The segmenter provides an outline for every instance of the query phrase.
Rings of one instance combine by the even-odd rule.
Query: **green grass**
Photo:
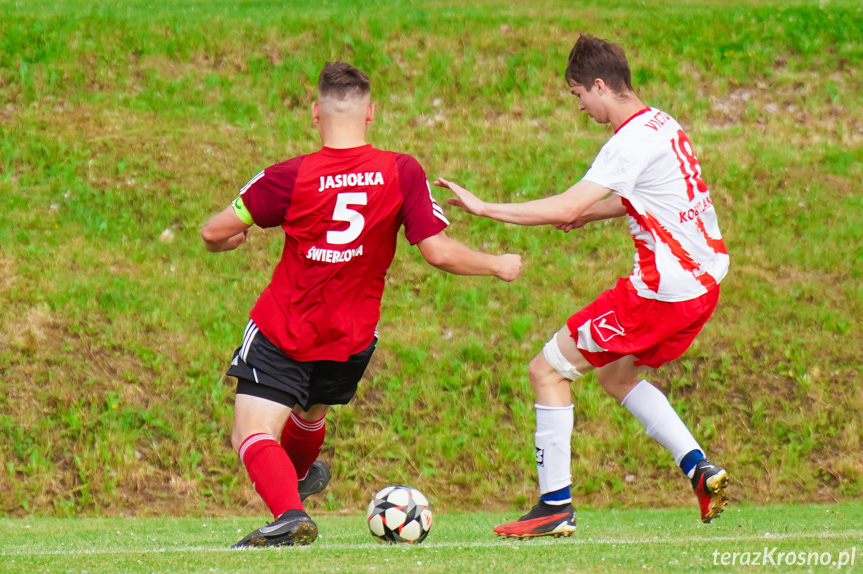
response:
[[[863,57],[863,13],[857,1],[587,2],[399,2],[385,5],[346,1],[300,3],[203,0],[176,3],[0,1],[0,363],[0,515],[262,515],[262,507],[229,446],[233,386],[221,375],[240,340],[247,310],[266,284],[281,246],[278,234],[258,231],[241,251],[216,256],[203,251],[198,228],[263,167],[319,146],[308,116],[316,75],[325,60],[346,59],[370,72],[379,113],[369,138],[377,147],[414,153],[430,174],[461,181],[489,200],[530,199],[562,190],[581,177],[609,132],[578,113],[561,77],[567,53],[581,30],[624,44],[642,100],[670,112],[687,128],[703,166],[732,258],[719,309],[686,356],[649,377],[668,394],[711,457],[731,470],[735,500],[761,504],[859,499],[863,491],[863,371],[863,221],[863,86],[857,70]],[[426,491],[444,509],[505,509],[535,498],[532,406],[525,365],[567,317],[630,270],[632,246],[622,220],[570,233],[497,224],[449,210],[450,235],[482,249],[523,253],[527,267],[517,283],[448,276],[423,264],[417,250],[401,243],[385,294],[379,348],[354,403],[331,413],[324,455],[336,472],[330,496],[312,510],[356,510],[385,483],[409,483]],[[693,504],[667,454],[587,376],[575,386],[574,496],[581,505],[634,507]],[[655,486],[659,494],[625,488],[627,474]]]
[[[377,573],[418,572],[607,572],[611,571],[696,572],[758,571],[766,568],[752,566],[755,552],[769,552],[768,571],[837,571],[836,565],[803,564],[799,553],[830,554],[831,561],[845,561],[844,571],[859,571],[863,558],[863,504],[848,504],[732,508],[710,525],[700,524],[693,510],[588,510],[579,512],[579,530],[570,538],[522,541],[496,539],[491,531],[494,525],[513,518],[514,514],[437,514],[429,537],[420,545],[381,545],[372,539],[360,514],[319,516],[320,538],[311,546],[294,548],[235,550],[226,548],[261,523],[239,518],[58,519],[42,518],[0,520],[0,535],[4,540],[0,561],[4,572],[251,572],[373,572]],[[796,555],[787,564],[779,553]],[[739,568],[740,562],[750,562],[749,568]]]

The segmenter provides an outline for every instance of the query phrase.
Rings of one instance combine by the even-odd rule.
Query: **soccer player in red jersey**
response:
[[[330,406],[350,402],[375,348],[385,276],[395,253],[398,230],[404,225],[406,237],[432,266],[459,275],[491,275],[510,282],[521,272],[521,258],[515,254],[492,255],[475,251],[446,236],[447,220],[433,198],[422,166],[410,155],[378,150],[366,143],[366,132],[375,115],[368,76],[352,65],[328,62],[318,78],[318,98],[310,110],[324,147],[317,151],[268,167],[251,179],[230,206],[209,219],[200,231],[206,247],[214,252],[236,249],[246,241],[250,227],[281,227],[285,234],[284,250],[270,281],[252,309],[241,347],[235,352],[228,374],[238,379],[232,444],[257,490],[276,520],[244,537],[234,547],[308,544],[317,537],[317,527],[305,511],[302,500],[323,490],[330,480],[329,466],[317,459],[325,437],[325,416]]]
[[[632,273],[579,312],[575,313],[529,364],[529,377],[536,396],[537,431],[534,435],[541,502],[518,521],[496,527],[496,534],[507,537],[568,536],[576,529],[571,499],[570,448],[573,422],[570,384],[594,368],[600,385],[643,423],[648,434],[668,449],[691,482],[699,501],[702,521],[709,522],[726,506],[727,471],[706,461],[701,448],[661,391],[642,378],[643,370],[657,367],[682,355],[713,312],[729,262],[710,195],[688,137],[676,121],[663,111],[645,106],[633,91],[628,63],[621,47],[583,34],[570,53],[565,76],[580,108],[598,123],[610,123],[615,131],[583,178],[562,194],[520,204],[491,204],[482,201],[462,187],[440,178],[435,183],[456,193],[448,202],[476,215],[522,225],[549,224],[567,232],[592,221],[627,216],[637,255]]]

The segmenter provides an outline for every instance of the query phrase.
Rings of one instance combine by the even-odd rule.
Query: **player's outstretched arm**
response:
[[[236,213],[233,206],[228,207],[210,218],[201,229],[201,236],[208,251],[215,252],[234,250],[246,241],[251,225],[242,221]]]
[[[459,275],[484,275],[495,276],[504,281],[513,281],[519,274],[522,268],[521,256],[514,254],[493,255],[474,250],[447,236],[443,230],[435,235],[421,241],[417,244],[424,259],[433,266],[447,272]]]
[[[611,196],[595,203],[582,212],[582,214],[574,221],[569,223],[556,225],[557,228],[565,232],[582,227],[590,222],[619,217],[626,215],[626,210],[619,195],[611,195]]]
[[[611,190],[591,181],[581,180],[563,193],[546,198],[520,203],[486,203],[464,188],[443,178],[439,178],[434,182],[437,186],[449,189],[457,196],[448,200],[449,204],[460,207],[469,213],[505,222],[528,226],[549,224],[557,226],[574,222],[589,207],[609,194]]]

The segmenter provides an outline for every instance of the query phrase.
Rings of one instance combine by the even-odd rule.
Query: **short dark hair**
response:
[[[627,89],[632,92],[631,74],[624,51],[620,46],[592,36],[583,34],[577,40],[569,55],[568,62],[565,72],[565,77],[568,82],[579,84],[589,91],[593,87],[594,80],[601,79],[617,93],[622,93]]]
[[[341,99],[351,96],[364,96],[370,94],[370,81],[368,75],[352,65],[342,62],[327,62],[319,76],[318,85],[319,97],[331,96]]]

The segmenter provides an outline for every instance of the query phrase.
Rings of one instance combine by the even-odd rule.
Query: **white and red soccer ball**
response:
[[[375,494],[368,507],[367,514],[367,524],[373,536],[381,542],[394,543],[418,543],[425,539],[431,527],[433,518],[427,498],[417,489],[402,485],[393,485],[384,488]]]

